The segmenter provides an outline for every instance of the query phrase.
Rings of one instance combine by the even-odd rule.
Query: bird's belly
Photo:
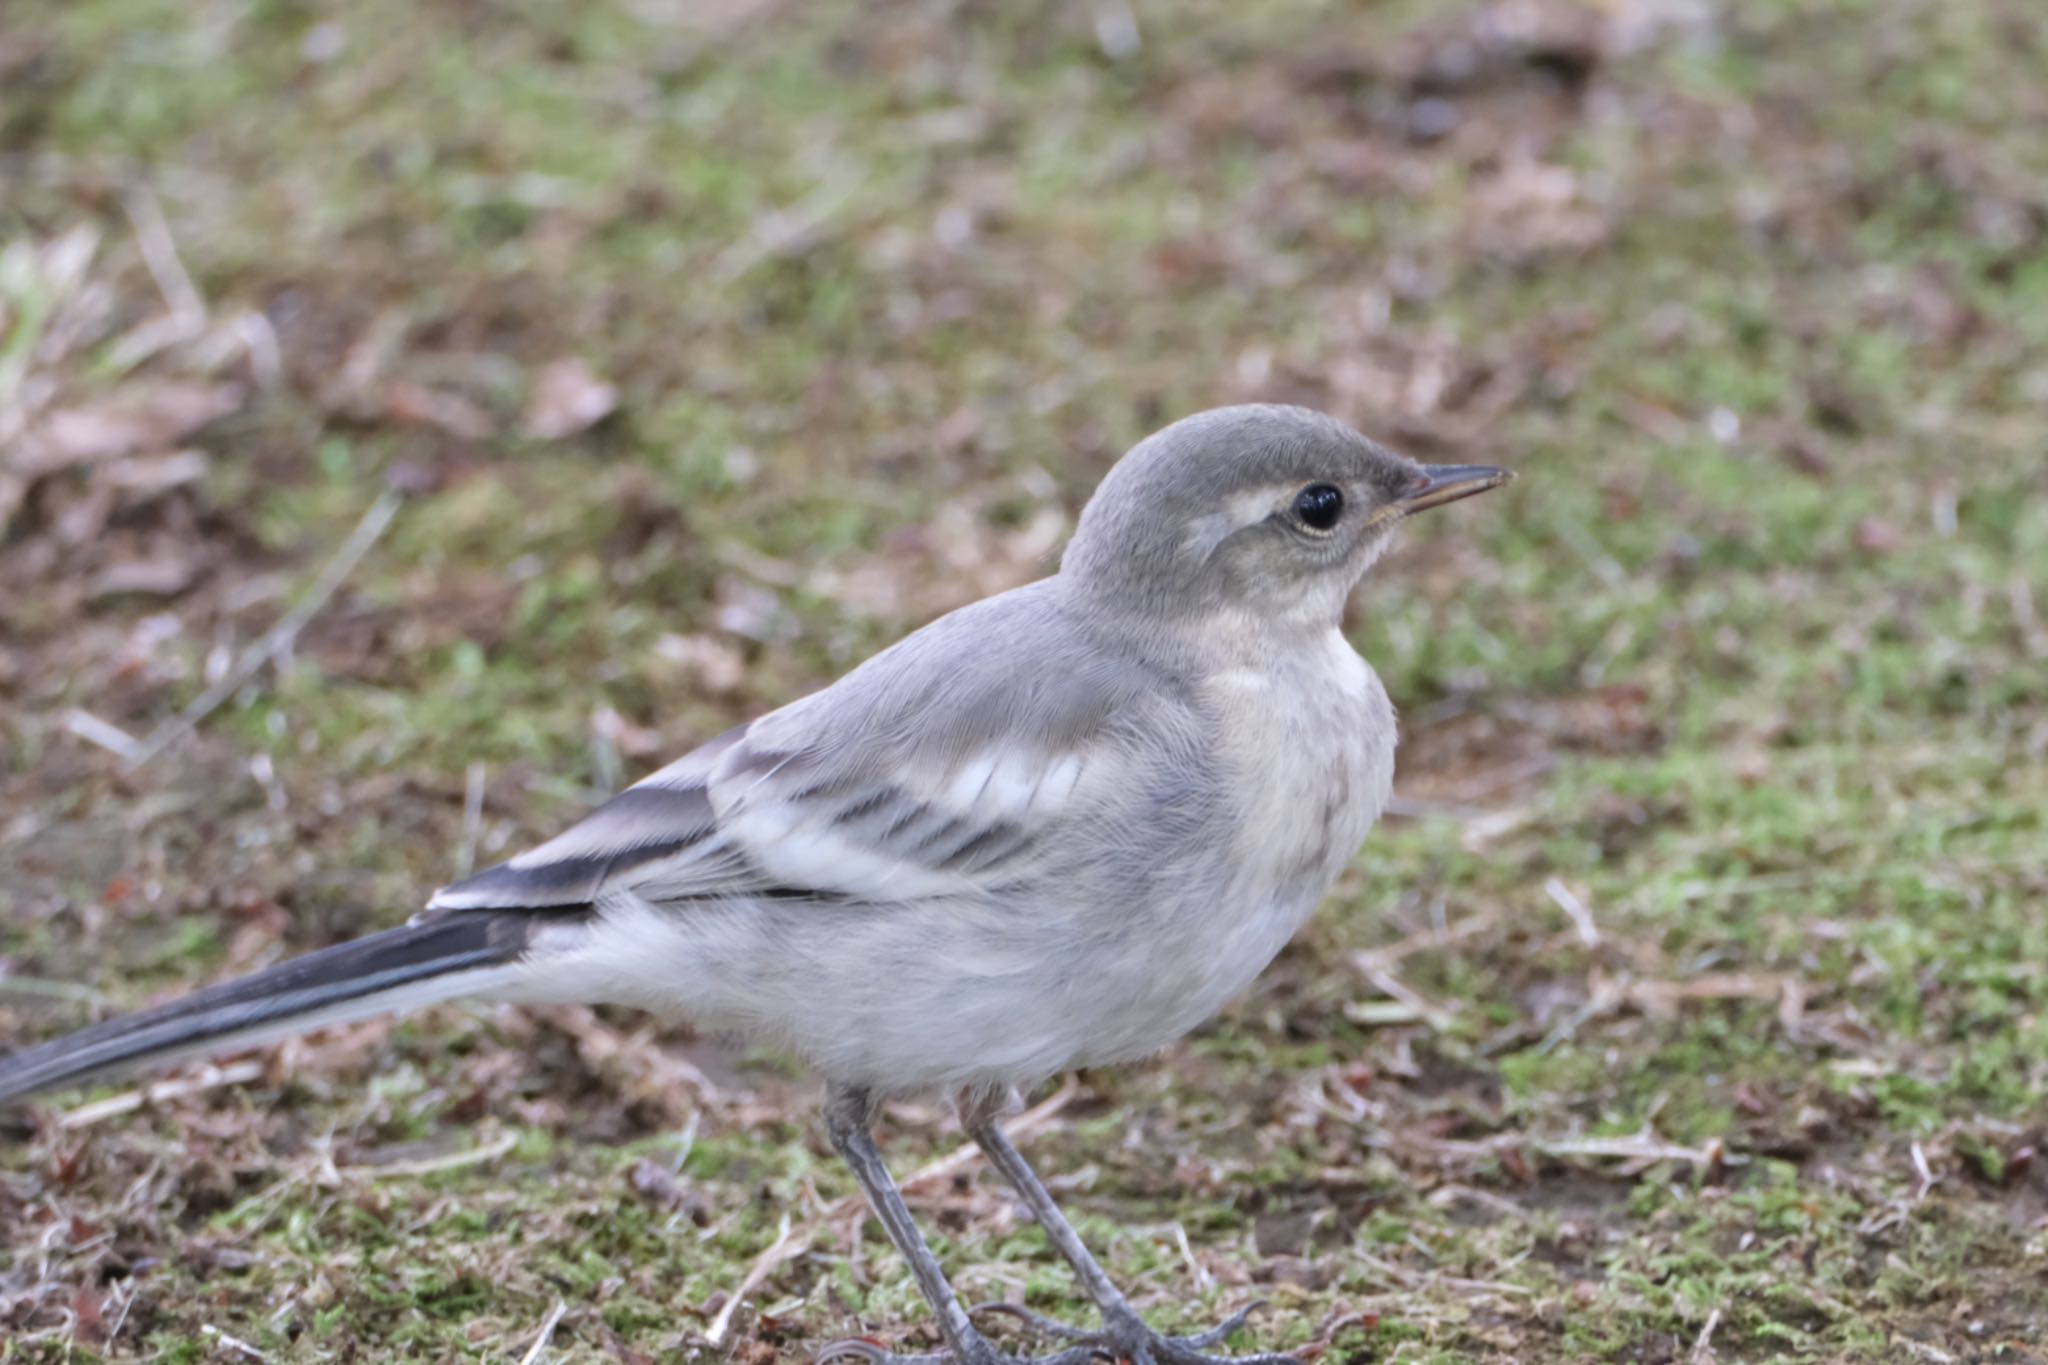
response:
[[[1095,1007],[1074,1009],[1075,1053],[1068,1065],[1100,1065],[1138,1058],[1159,1051],[1214,1016],[1229,1001],[1243,992],[1280,952],[1314,910],[1324,887],[1254,904],[1236,901],[1205,906],[1182,906],[1173,918],[1175,930],[1106,971],[1095,985]]]
[[[1073,1066],[1128,1060],[1158,1051],[1212,1015],[1267,965],[1314,907],[1314,896],[1251,906],[1210,897],[1141,906],[1111,930],[1066,906],[1006,906],[1000,918],[979,907],[930,902],[901,905],[879,915],[870,909],[828,936],[799,918],[833,914],[833,907],[754,904],[728,912],[700,905],[681,914],[643,902],[608,906],[619,931],[606,939],[637,946],[602,966],[587,958],[526,998],[598,998],[679,1014],[704,1028],[790,1049],[832,1080],[888,1093],[1031,1084]]]
[[[556,984],[578,995],[678,1012],[702,1026],[788,1047],[833,1080],[886,1092],[1032,1083],[1068,1067],[1133,1059],[1157,1051],[1201,1023],[1252,982],[1298,930],[1358,848],[1385,801],[1392,769],[1392,710],[1367,670],[1364,694],[1324,691],[1310,707],[1274,712],[1239,732],[1257,741],[1217,758],[1234,800],[1223,808],[1177,808],[1164,782],[1141,824],[1077,839],[1074,859],[1045,872],[1030,900],[939,897],[860,906],[762,901],[668,909],[631,900],[605,908],[621,925],[602,941],[632,946],[604,963],[587,960]],[[1380,707],[1380,723],[1362,727],[1330,707]]]

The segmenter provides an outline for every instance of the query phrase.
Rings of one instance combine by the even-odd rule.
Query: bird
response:
[[[1000,1125],[1021,1094],[1060,1073],[1158,1054],[1246,988],[1301,927],[1364,843],[1392,794],[1397,722],[1387,690],[1341,629],[1346,601],[1410,515],[1508,483],[1502,467],[1418,464],[1323,413],[1291,405],[1243,404],[1188,415],[1142,440],[1113,465],[1083,509],[1054,573],[934,619],[818,691],[721,734],[617,794],[551,840],[441,889],[409,921],[0,1058],[0,1104],[126,1070],[231,1050],[324,1026],[457,998],[634,1006],[795,1054],[823,1078],[823,1128],[928,1301],[941,1349],[898,1355],[863,1337],[831,1344],[816,1358],[882,1365],[1013,1365],[962,1301],[913,1220],[872,1135],[882,1101],[933,1092],[953,1100],[965,1132],[1015,1192],[1098,1310],[1093,1329],[1021,1312],[1027,1330],[1060,1343],[1038,1365],[1120,1358],[1141,1365],[1209,1365],[1255,1304],[1205,1332],[1175,1337],[1151,1329],[1104,1272]],[[1236,1356],[1245,1365],[1291,1365],[1292,1355]]]

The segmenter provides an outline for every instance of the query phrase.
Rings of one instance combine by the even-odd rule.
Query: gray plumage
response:
[[[1496,469],[1420,466],[1307,409],[1253,405],[1201,413],[1150,437],[1117,463],[1086,508],[1057,575],[951,613],[869,660],[830,687],[727,733],[644,779],[548,843],[442,890],[413,924],[352,957],[314,958],[0,1061],[0,1100],[138,1062],[391,1006],[472,993],[523,1001],[602,1001],[639,1006],[794,1049],[829,1080],[838,1116],[859,1115],[879,1096],[934,1088],[962,1093],[970,1112],[1063,1069],[1142,1057],[1183,1035],[1245,986],[1293,935],[1364,840],[1390,795],[1395,713],[1377,677],[1338,631],[1344,600],[1406,513],[1503,482]],[[954,1355],[979,1355],[987,1345],[925,1284]],[[1163,1338],[1116,1345],[1179,1360]],[[887,1222],[886,1196],[862,1176]],[[843,1121],[834,1141],[860,1146]]]

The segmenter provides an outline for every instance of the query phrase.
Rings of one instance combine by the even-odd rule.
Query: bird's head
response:
[[[1062,562],[1062,579],[1119,614],[1127,611],[1163,623],[1228,613],[1263,622],[1324,630],[1338,623],[1345,599],[1408,515],[1503,485],[1513,474],[1487,465],[1426,465],[1386,449],[1325,414],[1292,405],[1244,405],[1209,410],[1178,421],[1140,442],[1113,467],[1088,503]]]

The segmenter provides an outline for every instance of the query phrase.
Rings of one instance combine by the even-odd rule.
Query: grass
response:
[[[547,832],[662,757],[810,688],[937,612],[1040,572],[1093,481],[1129,441],[1186,410],[1253,397],[1312,402],[1427,458],[1499,459],[1527,477],[1423,527],[1362,593],[1353,632],[1404,710],[1403,801],[1320,916],[1248,997],[1156,1064],[1088,1076],[1028,1143],[1120,1280],[1168,1327],[1269,1298],[1246,1341],[1383,1361],[2032,1359],[2047,1350],[2048,1186],[2033,1161],[2048,1108],[2048,484],[2038,412],[2048,393],[2048,147],[2038,135],[2048,20],[2022,0],[1615,4],[1142,7],[1136,52],[1107,56],[1090,7],[257,4],[16,0],[1,19],[0,449],[58,408],[100,415],[172,386],[238,385],[228,417],[141,443],[203,451],[202,479],[140,492],[96,460],[26,477],[1,453],[0,1036],[23,1039],[404,916],[435,883]],[[624,1015],[493,1010],[357,1027],[273,1054],[264,1077],[70,1129],[49,1108],[0,1148],[0,1362],[217,1359],[228,1336],[275,1360],[520,1360],[557,1302],[553,1360],[792,1356],[849,1331],[927,1343],[926,1311],[821,1142],[800,1070]],[[290,654],[137,774],[66,727],[74,709],[142,735],[273,623],[382,489],[403,492],[399,517]],[[1069,1277],[982,1172],[916,1191],[963,1292],[1077,1314]],[[615,414],[551,439],[524,418],[543,368],[568,356],[617,389]],[[887,1139],[904,1170],[958,1142],[937,1107],[899,1108]],[[767,1271],[720,1348],[704,1332],[789,1217],[808,1247]],[[207,317],[144,355],[135,329],[164,314],[183,270]],[[100,242],[70,275],[52,252],[82,226]],[[156,203],[178,264],[145,261]]]

